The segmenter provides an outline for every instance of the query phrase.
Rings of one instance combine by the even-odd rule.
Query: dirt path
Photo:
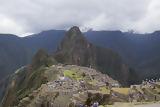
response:
[[[136,105],[132,103],[116,103],[113,105],[108,105],[104,107],[160,107],[160,102],[156,102],[158,103],[154,103],[150,104],[152,103],[144,104]]]
[[[143,105],[139,105],[133,107],[160,107],[160,103],[155,103],[157,104],[153,104]]]

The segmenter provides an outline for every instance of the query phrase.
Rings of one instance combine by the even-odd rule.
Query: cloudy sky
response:
[[[74,25],[79,26],[83,30],[92,28],[94,30],[119,30],[124,31],[133,30],[141,33],[152,32],[156,30],[160,30],[160,0],[0,0],[0,33],[9,33],[16,34],[22,36],[33,33],[37,33],[44,30],[53,29],[67,29]]]

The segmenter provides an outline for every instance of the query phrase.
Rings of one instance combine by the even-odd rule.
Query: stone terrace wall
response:
[[[112,96],[116,96],[120,98],[125,99],[127,101],[129,101],[129,95],[122,94],[115,91],[111,90],[111,94]]]

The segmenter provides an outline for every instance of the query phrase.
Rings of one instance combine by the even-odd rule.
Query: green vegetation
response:
[[[160,92],[160,88],[155,87],[155,90],[158,92]]]
[[[30,63],[29,68],[32,70],[38,69],[39,67],[43,66],[47,67],[53,64],[54,63],[50,56],[42,49],[41,49],[38,51],[37,52],[32,59]]]
[[[122,102],[128,102],[126,100],[118,97],[114,97],[114,96],[111,98]]]
[[[40,86],[48,81],[44,74],[44,73],[52,63],[52,61],[48,55],[46,54],[44,50],[39,50],[32,59],[32,60],[28,67],[26,67],[22,68],[15,73],[12,77],[11,87],[9,87],[8,92],[5,99],[4,100],[4,106],[13,106],[17,105],[22,98],[26,97],[34,90],[35,90],[40,87]],[[13,86],[12,84],[13,82]]]
[[[62,63],[64,63],[65,59],[64,55],[60,54],[56,54],[54,58],[55,58],[57,62]]]
[[[47,82],[47,80],[44,76],[44,72],[46,69],[46,67],[42,66],[41,67],[33,72],[29,77],[22,79],[23,83],[18,85],[18,87],[15,87],[14,92],[15,95],[16,93],[16,100],[15,98],[12,104],[12,106],[17,105],[21,99],[27,96],[34,90],[35,90],[41,86],[41,84],[43,84]],[[11,95],[13,94],[11,93],[10,93]]]
[[[94,85],[96,86],[97,84],[96,83],[92,81],[88,81],[89,84]]]
[[[112,87],[113,91],[119,92],[119,93],[127,95],[129,91],[130,88],[113,88]]]
[[[137,90],[141,90],[140,85],[138,85],[136,86]]]
[[[81,79],[86,80],[89,84],[97,86],[95,85],[98,85],[94,82],[90,80],[89,76],[86,75],[83,77],[84,74],[80,72],[78,72],[71,70],[64,70],[64,74],[76,79]],[[75,70],[75,69],[74,68],[74,70]]]
[[[148,92],[154,95],[154,92],[149,89],[150,88],[145,88]]]
[[[73,78],[80,79],[80,76],[78,75],[74,72],[70,70],[64,70],[64,74],[69,76]]]
[[[108,89],[105,88],[107,87],[100,87],[100,89],[108,94],[110,94],[110,90]]]
[[[154,93],[151,89],[147,88],[145,88],[148,92],[159,97],[160,97],[160,95]]]

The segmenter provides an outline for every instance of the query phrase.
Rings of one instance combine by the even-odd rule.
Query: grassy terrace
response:
[[[81,79],[86,80],[89,84],[94,85],[96,86],[97,84],[95,82],[91,81],[90,77],[86,75],[85,77],[82,77],[82,73],[77,71],[74,69],[72,70],[64,70],[64,74],[76,79]]]
[[[122,102],[128,102],[126,100],[118,97],[114,97],[113,95],[112,99],[118,100]]]
[[[76,79],[82,79],[86,81],[90,84],[96,86],[97,84],[95,82],[91,81],[90,77],[87,75],[84,77],[82,77],[82,72],[76,71],[76,69],[72,69],[74,70],[64,70],[64,74]],[[106,89],[106,87],[100,87],[100,89],[101,89],[103,93],[110,94],[110,90]]]
[[[160,88],[155,87],[155,90],[158,92],[160,92]]]
[[[139,90],[140,92],[141,88],[140,90],[140,85],[138,85],[136,86],[137,90]]]
[[[112,88],[112,90],[120,93],[123,94],[127,95],[129,91],[130,88]]]
[[[80,79],[81,79],[79,75],[77,75],[77,73],[70,70],[64,70],[64,74],[69,76],[73,78]]]
[[[154,95],[153,91],[152,91],[148,88],[145,89],[150,93]]]
[[[94,85],[96,86],[97,84],[96,83],[92,81],[88,81],[89,84]]]
[[[150,93],[159,97],[160,97],[160,95],[152,93],[154,92],[152,91],[148,88],[145,89]]]

